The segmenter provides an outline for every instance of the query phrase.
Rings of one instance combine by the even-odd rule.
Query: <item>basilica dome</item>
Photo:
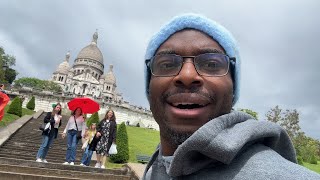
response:
[[[66,55],[66,59],[59,65],[56,71],[56,73],[67,74],[68,74],[68,72],[70,68],[69,64],[68,62],[70,57],[70,53],[68,52]]]
[[[93,36],[93,40],[92,40],[91,44],[90,44],[82,49],[79,53],[77,57],[77,59],[90,59],[98,61],[102,64],[103,64],[103,56],[100,50],[97,46],[98,33],[96,31]]]

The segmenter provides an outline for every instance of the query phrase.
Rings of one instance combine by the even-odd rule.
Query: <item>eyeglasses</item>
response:
[[[234,57],[230,57],[224,54],[218,53],[207,53],[194,56],[182,56],[174,54],[163,54],[157,55],[145,61],[146,65],[151,71],[152,75],[157,76],[164,77],[175,76],[179,74],[182,68],[185,58],[193,58],[193,63],[198,74],[202,76],[223,76],[227,74],[229,70],[229,63],[235,64],[236,58]]]

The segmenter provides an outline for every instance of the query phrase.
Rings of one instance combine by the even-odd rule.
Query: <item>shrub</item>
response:
[[[33,95],[32,97],[28,103],[27,103],[26,107],[31,110],[34,110],[35,108],[35,98]]]
[[[99,120],[99,116],[97,111],[96,113],[95,113],[87,120],[86,124],[89,129],[92,123],[96,123],[98,126]]]
[[[17,97],[15,97],[10,105],[8,110],[7,113],[12,114],[14,114],[20,117],[22,116],[22,104],[20,99],[17,95]]]
[[[126,127],[124,123],[121,123],[117,132],[117,140],[116,138],[117,149],[118,153],[114,155],[111,155],[110,159],[112,162],[119,163],[124,163],[128,161],[129,157],[128,139],[128,137]]]
[[[303,160],[301,156],[297,156],[297,161],[299,165],[303,165]]]
[[[317,164],[317,160],[314,154],[311,158],[310,163],[313,164]]]

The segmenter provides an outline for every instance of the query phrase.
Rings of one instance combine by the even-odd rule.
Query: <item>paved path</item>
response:
[[[142,178],[144,171],[146,167],[146,164],[134,163],[127,163],[127,164],[140,180]]]

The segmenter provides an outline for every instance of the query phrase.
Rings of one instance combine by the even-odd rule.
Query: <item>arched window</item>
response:
[[[61,77],[61,81],[63,82],[63,77]]]

